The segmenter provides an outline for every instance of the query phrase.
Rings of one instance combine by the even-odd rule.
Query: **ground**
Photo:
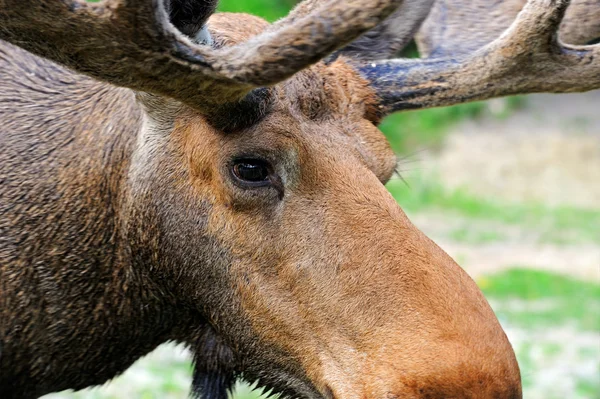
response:
[[[600,90],[583,95],[540,95],[527,98],[524,107],[508,114],[505,109],[510,102],[499,101],[488,103],[479,118],[456,124],[421,151],[412,152],[400,161],[400,170],[404,180],[396,179],[389,184],[389,189],[416,225],[448,252],[477,281],[496,312],[516,351],[522,371],[525,399],[600,399],[600,112]],[[166,345],[140,361],[123,375],[104,387],[81,392],[50,395],[44,399],[103,398],[186,398],[190,382],[189,356],[183,348]],[[236,395],[240,398],[254,397],[243,385]]]

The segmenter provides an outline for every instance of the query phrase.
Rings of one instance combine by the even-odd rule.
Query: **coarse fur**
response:
[[[397,394],[431,398],[452,393],[476,397],[483,392],[509,397],[520,396],[518,369],[509,343],[477,287],[459,267],[409,222],[382,185],[394,171],[395,157],[371,120],[376,117],[376,96],[356,71],[342,61],[317,65],[272,88],[271,108],[259,121],[227,134],[207,123],[205,116],[173,100],[98,83],[3,42],[0,52],[3,88],[0,92],[1,233],[0,300],[0,397],[30,399],[49,392],[100,384],[125,370],[131,363],[165,341],[185,342],[195,352],[195,392],[206,399],[221,398],[239,374],[289,395],[311,397]],[[230,182],[227,167],[232,157],[258,154],[272,163],[284,180],[285,196],[270,190],[243,191]],[[216,14],[208,24],[215,39],[227,46],[267,27],[261,20],[249,16]],[[360,375],[379,376],[363,386]]]
[[[404,45],[425,17],[429,2],[406,1],[407,26],[397,27],[401,12],[353,44],[343,47],[400,7],[400,0],[303,1],[287,18],[272,25],[245,14],[212,14],[215,1],[173,0],[165,8],[160,1],[111,1],[95,5],[64,0],[0,1],[0,68],[0,398],[27,399],[66,389],[79,389],[107,382],[164,341],[184,342],[194,353],[193,394],[206,399],[223,399],[237,378],[244,378],[289,396],[313,399],[396,398],[521,398],[519,368],[509,341],[477,286],[451,258],[413,226],[383,185],[395,170],[396,158],[377,127],[387,98],[357,61],[371,50],[373,56],[390,56]],[[269,164],[271,185],[246,187],[234,177],[234,163],[251,158]],[[341,50],[325,62],[317,61],[341,46]]]

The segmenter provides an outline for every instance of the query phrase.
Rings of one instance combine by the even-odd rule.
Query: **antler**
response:
[[[435,0],[405,0],[401,6],[385,21],[345,47],[336,52],[336,56],[343,55],[355,59],[364,59],[387,58],[395,56],[410,42],[429,13]]]
[[[0,38],[87,75],[117,85],[177,99],[202,111],[209,111],[226,102],[239,100],[254,88],[279,82],[320,59],[378,24],[402,4],[402,0],[332,0],[320,2],[309,0],[276,26],[242,44],[218,49],[196,44],[174,27],[170,20],[185,33],[195,32],[214,10],[215,0],[172,0],[168,9],[161,0],[107,0],[101,3],[86,3],[81,0],[0,0]],[[193,6],[191,11],[199,11],[205,15],[187,12],[177,13],[183,2]]]
[[[600,45],[576,46],[563,44],[559,41],[557,32],[570,1],[566,0],[529,0],[511,26],[500,37],[476,51],[466,54],[459,49],[454,56],[430,59],[406,60],[399,59],[358,63],[359,70],[368,78],[379,95],[382,113],[411,109],[445,106],[470,101],[521,93],[548,92],[581,92],[600,88]]]

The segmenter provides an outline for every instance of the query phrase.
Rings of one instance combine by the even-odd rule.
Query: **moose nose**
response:
[[[512,349],[506,340],[499,336],[487,336],[487,342],[468,344],[456,337],[440,337],[436,340],[425,330],[421,336],[412,338],[410,344],[393,338],[386,341],[380,338],[372,347],[374,351],[344,347],[344,355],[335,354],[327,359],[321,358],[322,362],[326,388],[324,394],[325,398],[346,399],[443,399],[451,398],[470,399],[522,399],[520,371]]]
[[[464,328],[453,326],[443,330],[423,323],[415,327],[400,323],[381,332],[371,331],[372,336],[368,337],[369,343],[358,346],[342,346],[327,359],[321,358],[326,385],[330,387],[334,399],[440,399],[444,398],[477,399],[522,399],[522,393],[520,371],[514,352],[503,331],[491,325],[484,326],[480,323]]]
[[[328,399],[447,399],[451,398],[462,399],[522,399],[522,390],[519,376],[511,376],[509,372],[498,375],[485,375],[461,366],[445,372],[440,371],[416,375],[406,370],[396,370],[396,377],[390,382],[385,382],[385,372],[374,375],[367,375],[357,376],[354,381],[359,381],[357,385],[343,383],[344,387],[327,387],[324,397]]]

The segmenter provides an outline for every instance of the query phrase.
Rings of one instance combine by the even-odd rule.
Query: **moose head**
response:
[[[565,45],[556,35],[570,1],[554,0],[457,2],[458,8],[443,0],[305,0],[289,16],[271,25],[249,15],[214,14],[215,0],[111,0],[96,4],[72,0],[0,0],[0,39],[12,44],[0,44],[0,134],[2,173],[0,225],[0,393],[9,398],[29,398],[53,391],[104,383],[161,343],[170,340],[187,343],[195,355],[194,391],[205,399],[222,399],[238,376],[292,397],[336,399],[429,398],[521,398],[519,367],[507,337],[477,286],[450,257],[412,224],[385,188],[398,162],[377,125],[390,112],[446,105],[518,93],[585,91],[600,87],[599,45]],[[569,9],[561,32],[564,41],[585,44],[600,36],[596,18],[575,21],[572,15],[599,15],[598,1],[581,1]],[[418,41],[425,59],[395,59],[419,30]]]

